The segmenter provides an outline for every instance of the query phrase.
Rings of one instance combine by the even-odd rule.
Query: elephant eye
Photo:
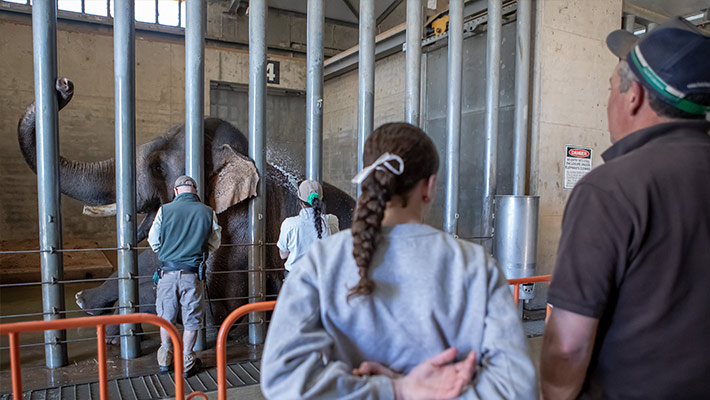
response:
[[[160,177],[164,176],[164,169],[160,162],[155,162],[151,164],[151,170],[155,176],[159,176]]]

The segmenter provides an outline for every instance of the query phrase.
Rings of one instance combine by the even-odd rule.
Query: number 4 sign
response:
[[[278,61],[267,60],[266,71],[267,83],[272,84],[280,84],[280,62]]]

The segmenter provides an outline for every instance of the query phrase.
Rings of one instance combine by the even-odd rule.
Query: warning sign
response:
[[[564,172],[564,189],[572,189],[578,181],[592,169],[592,148],[588,147],[569,145],[565,145]]]

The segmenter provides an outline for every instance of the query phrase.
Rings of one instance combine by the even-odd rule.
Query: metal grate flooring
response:
[[[175,394],[174,373],[168,374],[156,374],[112,380],[108,381],[109,400],[133,399],[137,400],[152,399],[173,398]],[[23,400],[91,400],[100,398],[98,381],[89,383],[27,391],[23,393]],[[260,378],[260,365],[258,361],[244,361],[227,365],[227,389],[231,388],[259,384]],[[189,395],[192,391],[211,392],[217,390],[217,371],[215,367],[210,369],[204,369],[197,374],[185,380],[185,394]],[[0,400],[9,400],[14,397],[10,394],[1,394]]]

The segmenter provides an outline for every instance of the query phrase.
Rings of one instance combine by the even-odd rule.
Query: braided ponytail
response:
[[[314,211],[314,218],[315,228],[317,233],[318,239],[322,239],[323,227],[323,223],[322,216],[324,212],[324,208],[325,204],[317,197],[312,200],[312,207]]]
[[[375,284],[368,276],[369,269],[376,250],[387,203],[395,196],[402,196],[402,206],[406,207],[407,195],[414,186],[423,179],[427,179],[438,171],[438,155],[431,139],[421,129],[406,123],[390,123],[381,126],[374,131],[366,141],[363,157],[365,163],[369,165],[385,152],[399,155],[405,164],[404,172],[399,176],[386,169],[377,169],[361,183],[362,194],[358,199],[352,227],[353,243],[353,254],[360,278],[359,282],[351,288],[347,297],[348,300],[361,295],[369,295],[373,293]]]

